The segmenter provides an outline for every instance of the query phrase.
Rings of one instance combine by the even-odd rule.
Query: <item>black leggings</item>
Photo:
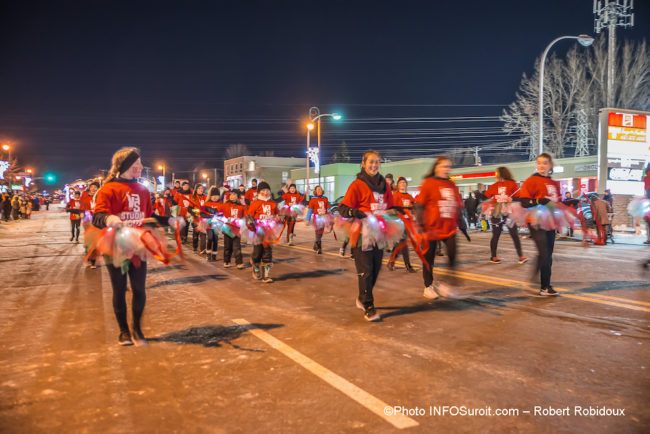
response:
[[[552,257],[554,246],[556,232],[541,229],[537,229],[529,225],[530,233],[535,243],[538,250],[538,255],[536,269],[540,274],[541,288],[544,289],[551,286],[551,279]]]
[[[218,235],[211,229],[207,229],[206,233],[207,237],[207,244],[206,249],[208,253],[212,252],[215,256],[218,250]]]
[[[78,240],[80,233],[80,226],[81,220],[79,219],[77,220],[70,220],[71,224],[71,228],[72,238],[76,238]]]
[[[296,222],[296,218],[291,216],[288,216],[286,220],[287,224],[287,228],[286,237],[287,242],[290,241],[290,235],[294,233],[294,230]]]
[[[492,258],[497,257],[497,247],[500,236],[503,229],[504,223],[503,221],[496,222],[492,221],[492,238],[490,243],[491,253]],[[523,256],[520,240],[518,234],[518,228],[515,224],[513,227],[507,227],[514,244],[516,250],[519,257]]]
[[[113,291],[113,307],[116,318],[121,331],[128,331],[126,295],[127,287],[127,276],[130,281],[132,293],[132,309],[134,330],[140,329],[140,321],[145,307],[146,299],[146,294],[145,290],[147,265],[146,262],[142,262],[138,268],[130,262],[127,274],[123,274],[120,268],[113,266],[109,258],[105,257],[106,266],[111,280]]]
[[[251,260],[253,264],[259,264],[260,262],[266,264],[272,264],[272,245],[266,246],[262,244],[257,244],[253,246],[253,251],[251,256]]]
[[[354,256],[355,264],[358,277],[358,297],[360,302],[366,307],[374,306],[373,289],[376,283],[378,275],[382,264],[383,250],[375,246],[369,251],[364,251],[359,247],[353,247],[351,250]]]
[[[236,264],[238,265],[243,263],[241,247],[241,241],[240,237],[234,237],[234,238],[224,234],[223,240],[224,242],[224,263],[230,263],[231,257],[234,256]],[[216,252],[216,246],[215,249]]]
[[[429,240],[429,247],[424,256],[426,261],[429,265],[429,267],[423,266],[422,270],[425,287],[431,286],[434,280],[433,271],[436,254],[436,243],[445,243],[447,253],[449,260],[449,267],[453,269],[456,263],[456,239],[455,234],[446,239],[437,241],[433,240]],[[456,282],[452,275],[448,280]]]

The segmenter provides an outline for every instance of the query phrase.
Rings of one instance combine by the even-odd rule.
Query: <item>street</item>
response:
[[[639,265],[650,253],[647,245],[623,244],[584,247],[578,241],[557,241],[554,254],[553,283],[560,297],[537,297],[538,284],[530,284],[535,252],[531,239],[522,240],[528,264],[518,265],[510,236],[502,234],[499,247],[502,264],[489,264],[489,234],[473,232],[471,244],[459,237],[459,266],[456,272],[468,299],[424,299],[421,272],[408,274],[401,265],[393,272],[384,267],[375,290],[375,304],[383,321],[369,324],[355,305],[357,285],[353,259],[339,256],[340,243],[330,233],[323,238],[323,256],[312,252],[313,229],[297,224],[296,246],[275,245],[271,285],[253,281],[248,260],[252,247],[244,247],[245,270],[224,269],[222,261],[208,263],[185,247],[185,263],[175,259],[169,267],[153,261],[148,262],[147,299],[143,328],[150,344],[144,347],[119,347],[110,281],[102,262],[96,270],[83,267],[83,245],[69,242],[69,219],[59,206],[33,214],[31,220],[0,224],[0,269],[2,276],[0,318],[0,431],[5,432],[484,432],[650,432],[650,280]],[[438,260],[436,273],[449,274],[444,258]],[[421,265],[411,250],[412,263]],[[224,244],[219,240],[219,258]]]

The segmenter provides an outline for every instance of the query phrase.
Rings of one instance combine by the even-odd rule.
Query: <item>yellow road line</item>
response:
[[[418,422],[402,414],[395,414],[393,411],[385,412],[387,408],[393,409],[389,405],[319,364],[273,336],[267,332],[261,329],[251,328],[248,331],[264,342],[301,366],[347,396],[382,418],[398,429],[411,428],[419,425]],[[233,322],[240,325],[251,325],[246,319],[234,319]]]
[[[646,302],[623,298],[599,294],[583,293],[579,295],[573,294],[566,294],[573,291],[569,289],[554,287],[559,292],[563,292],[562,297],[570,298],[580,300],[641,311],[650,312],[650,308],[646,308],[641,306],[650,306],[650,303]],[[505,286],[523,287],[525,289],[531,289],[531,283],[510,279],[456,270],[453,271],[446,269],[434,267],[434,272],[446,275],[453,275],[464,279],[477,281]],[[308,251],[314,250],[297,246],[289,246],[283,243],[282,246]],[[342,258],[339,254],[328,252],[322,252],[328,255]],[[404,266],[404,262],[396,261],[397,265]],[[389,259],[384,259],[382,263],[387,264]],[[421,270],[421,266],[414,266],[415,269]]]

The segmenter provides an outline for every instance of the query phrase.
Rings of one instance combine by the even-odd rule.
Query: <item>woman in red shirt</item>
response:
[[[530,208],[539,205],[544,205],[550,202],[557,202],[561,200],[561,191],[559,183],[551,179],[550,174],[553,167],[553,161],[551,155],[547,153],[541,153],[536,160],[536,166],[537,172],[525,180],[521,188],[520,197],[523,208]],[[558,294],[551,286],[551,278],[552,256],[554,246],[556,230],[545,230],[536,225],[529,224],[530,232],[538,250],[537,269],[540,273],[541,287],[539,294],[541,296],[553,296]]]
[[[313,215],[312,219],[314,224],[315,234],[315,241],[313,249],[317,254],[322,254],[322,238],[325,228],[321,225],[318,224],[317,216],[325,216],[328,212],[330,205],[327,198],[323,196],[324,191],[320,185],[317,185],[314,190],[314,195],[310,200],[308,207],[309,209],[309,213]]]
[[[79,191],[75,191],[71,200],[67,203],[66,208],[66,212],[68,212],[70,217],[72,235],[71,236],[70,241],[76,240],[76,243],[79,243],[80,226],[82,218],[83,212],[83,205],[80,199],[80,195]]]
[[[364,153],[361,165],[362,169],[357,175],[357,179],[352,182],[339,206],[341,217],[361,219],[366,218],[368,214],[393,208],[393,199],[392,192],[383,176],[379,174],[380,164],[380,156],[377,151],[369,150]],[[356,245],[351,248],[354,257],[358,278],[358,296],[356,300],[356,306],[364,311],[364,318],[368,321],[378,321],[382,318],[376,311],[374,305],[373,290],[382,264],[383,250],[374,245],[368,250],[363,250],[362,236],[360,236]]]
[[[496,171],[496,182],[489,187],[485,193],[486,198],[492,198],[503,207],[512,202],[513,198],[518,198],[520,188],[507,167],[498,167]],[[497,257],[497,246],[507,214],[492,217],[492,238],[490,243],[491,253],[490,263],[501,264],[501,259]],[[527,262],[527,258],[523,256],[520,240],[518,234],[518,227],[515,223],[513,226],[508,228],[510,234],[519,258],[519,264],[523,264]]]
[[[304,199],[303,195],[297,192],[296,184],[290,184],[287,192],[281,195],[281,197],[284,202],[284,207],[291,207],[302,203]],[[293,245],[293,240],[295,236],[294,231],[296,220],[296,216],[291,213],[289,208],[286,212],[287,229],[286,238],[288,245]]]
[[[198,224],[201,219],[200,212],[201,207],[203,206],[206,200],[206,196],[204,193],[204,188],[202,184],[196,184],[191,197],[191,209],[190,211],[193,218],[191,225],[192,227],[192,237],[193,251],[203,255],[206,249],[206,233],[202,232],[197,229]]]
[[[456,261],[456,239],[455,235],[459,227],[459,222],[463,205],[462,198],[458,189],[454,182],[450,180],[449,175],[452,165],[451,159],[446,156],[439,156],[435,160],[431,169],[421,184],[416,206],[418,219],[429,242],[429,247],[424,256],[429,266],[423,266],[423,276],[425,288],[422,296],[433,300],[442,294],[448,294],[452,291],[443,283],[439,281],[434,282],[433,270],[436,253],[435,244],[439,242],[445,243],[450,268],[454,268]],[[449,276],[448,283],[455,286],[457,279],[453,276]]]
[[[136,227],[142,226],[143,220],[152,216],[152,205],[148,189],[137,182],[143,168],[137,148],[127,147],[119,150],[113,155],[111,168],[103,186],[99,190],[96,195],[93,224],[100,229],[125,225]],[[140,265],[136,267],[132,260],[129,264],[127,273],[123,274],[121,268],[113,265],[110,261],[106,260],[106,267],[109,273],[113,290],[113,308],[120,330],[119,345],[146,344],[145,338],[142,332],[140,324],[146,301],[146,294],[145,290],[147,266],[145,261],[141,261]],[[127,276],[130,281],[132,293],[133,335],[131,335],[127,320],[127,306],[126,302]]]

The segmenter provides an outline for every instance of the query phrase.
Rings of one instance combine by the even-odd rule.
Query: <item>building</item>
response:
[[[224,182],[234,188],[238,188],[242,183],[248,189],[251,185],[251,179],[264,180],[270,184],[273,192],[280,188],[290,177],[290,171],[298,167],[302,167],[306,164],[304,159],[298,158],[269,157],[255,156],[242,156],[224,161]]]

